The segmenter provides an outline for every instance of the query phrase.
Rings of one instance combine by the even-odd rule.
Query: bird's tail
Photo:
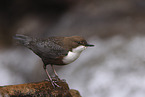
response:
[[[24,45],[28,45],[30,42],[31,40],[32,42],[32,38],[24,35],[19,34],[15,34],[17,35],[13,36],[13,40],[14,39],[17,41],[19,41],[17,42]]]

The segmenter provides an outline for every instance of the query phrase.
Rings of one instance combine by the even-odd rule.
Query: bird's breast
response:
[[[71,63],[77,59],[80,55],[80,53],[76,53],[69,51],[67,56],[63,57],[62,62],[63,60],[63,63],[67,64]]]
[[[73,51],[69,51],[67,55],[68,56],[63,57],[62,61],[63,61],[64,64],[68,64],[71,63],[77,59],[80,55],[82,51],[86,49],[86,47],[84,46],[79,46],[73,49],[71,50]]]

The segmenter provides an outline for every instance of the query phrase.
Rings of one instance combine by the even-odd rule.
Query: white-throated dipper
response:
[[[52,79],[49,74],[46,67],[47,65],[51,65],[56,77],[58,78],[58,76],[53,66],[54,65],[65,65],[71,63],[77,59],[80,55],[82,51],[86,49],[87,47],[91,47],[95,45],[88,44],[86,40],[83,38],[79,36],[63,37],[49,37],[45,39],[33,38],[28,36],[17,34],[14,37],[14,39],[18,40],[20,44],[21,44],[30,49],[41,58],[44,64],[44,70],[46,71],[47,75],[53,86],[57,85],[56,83],[52,81]]]

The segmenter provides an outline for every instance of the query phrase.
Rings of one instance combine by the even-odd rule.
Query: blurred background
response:
[[[20,47],[14,47],[12,36],[17,33],[27,35],[34,37],[38,37],[42,38],[52,36],[71,36],[76,35],[85,37],[89,43],[94,44],[95,47],[86,49],[81,55],[79,59],[72,63],[66,66],[55,66],[60,77],[61,78],[66,80],[69,85],[71,89],[76,89],[80,91],[82,97],[144,97],[145,93],[145,0],[43,0],[39,1],[35,0],[6,0],[0,3],[0,86],[7,85],[21,84],[31,82],[36,82],[44,80],[47,78],[42,66],[43,64],[40,58],[31,51],[26,48]]]

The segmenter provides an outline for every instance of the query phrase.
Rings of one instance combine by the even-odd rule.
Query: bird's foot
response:
[[[59,82],[55,80],[44,79],[47,81],[50,81],[54,89],[55,88],[57,87],[60,88],[62,87],[60,86],[55,82]]]
[[[61,82],[59,81],[63,82],[67,82],[66,81],[65,79],[61,79],[57,76],[51,78],[55,81],[53,82]]]
[[[60,82],[62,80],[57,76],[51,78],[56,82]]]
[[[53,81],[52,83],[54,88],[57,88],[55,87],[61,88],[61,86],[60,86],[55,82]]]
[[[66,79],[61,79],[58,77],[59,78],[55,77],[52,77],[53,82],[58,82],[63,81],[61,82],[66,82]],[[45,79],[47,81],[51,81],[49,79]]]

